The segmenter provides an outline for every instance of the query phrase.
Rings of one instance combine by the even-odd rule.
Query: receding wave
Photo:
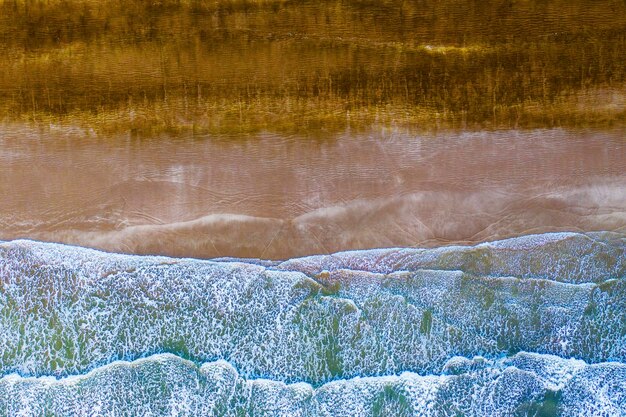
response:
[[[84,246],[114,252],[207,258],[227,256],[277,259],[383,247],[430,247],[454,244],[471,244],[537,233],[572,231],[626,231],[626,174],[623,169],[626,146],[621,129],[604,132],[556,129],[444,132],[435,135],[410,133],[399,129],[374,129],[359,133],[345,132],[319,142],[298,137],[262,133],[243,141],[219,137],[190,137],[140,141],[121,136],[104,141],[56,132],[39,132],[22,125],[0,127],[0,240],[24,238]]]
[[[527,230],[552,231],[571,230],[575,224],[585,230],[609,229],[618,231],[626,222],[626,213],[620,207],[626,206],[626,199],[620,183],[571,190],[566,194],[551,194],[532,198],[532,203],[515,204],[516,196],[505,197],[496,192],[463,193],[422,192],[372,200],[359,200],[340,205],[317,209],[294,218],[274,218],[227,213],[209,214],[191,220],[160,224],[129,225],[117,229],[99,230],[92,225],[63,229],[68,225],[62,224],[45,231],[33,231],[30,235],[43,241],[57,241],[111,251],[142,254],[164,254],[176,256],[212,257],[236,254],[241,257],[256,257],[273,259],[317,253],[331,253],[346,249],[362,249],[377,247],[445,244],[466,239],[470,242],[482,241],[522,234]],[[574,206],[571,200],[594,201],[589,207]],[[555,214],[545,218],[545,213]]]
[[[438,375],[421,376],[410,371],[391,376],[359,378],[332,381],[315,388],[303,382],[288,384],[267,379],[245,379],[226,361],[216,361],[198,365],[171,354],[156,355],[133,362],[116,362],[97,369],[87,374],[58,380],[50,377],[26,378],[10,375],[0,379],[0,411],[2,415],[39,416],[45,415],[64,416],[142,415],[161,416],[240,416],[244,415],[299,416],[439,416],[462,415],[468,416],[555,415],[575,416],[622,415],[626,407],[626,365],[615,363],[589,365],[582,361],[529,353],[519,353],[511,357],[491,361],[481,357],[453,357],[443,366]]]
[[[337,379],[397,374],[406,370],[424,375],[439,372],[452,356],[497,358],[524,351],[578,358],[587,362],[626,361],[626,345],[623,324],[626,320],[625,245],[623,238],[610,234],[583,235],[571,233],[538,235],[475,246],[425,250],[393,249],[346,253],[281,262],[208,261],[110,254],[88,249],[28,241],[0,243],[0,373],[5,374],[16,372],[24,376],[80,374],[119,359],[131,360],[153,353],[170,352],[198,363],[226,359],[246,378],[267,378],[288,383],[302,381],[318,385]]]

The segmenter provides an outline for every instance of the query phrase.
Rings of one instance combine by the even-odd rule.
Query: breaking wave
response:
[[[156,355],[133,362],[116,362],[97,369],[85,375],[57,380],[51,377],[27,378],[11,375],[0,379],[0,411],[3,415],[40,416],[148,415],[153,416],[213,415],[230,416],[255,415],[288,416],[431,416],[474,415],[478,416],[545,415],[585,416],[596,415],[622,415],[626,407],[626,365],[614,363],[589,365],[582,361],[529,353],[518,353],[512,357],[491,361],[481,357],[453,357],[443,367],[441,375],[422,376],[408,371],[397,375],[332,381],[316,388],[302,382],[290,384],[266,379],[244,379],[229,362],[217,361],[198,365],[171,354]]]

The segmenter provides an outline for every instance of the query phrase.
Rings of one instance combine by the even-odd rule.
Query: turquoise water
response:
[[[112,254],[57,244],[22,241],[0,243],[0,373],[0,415],[195,416],[215,415],[360,416],[608,415],[626,415],[626,271],[626,239],[613,233],[549,233],[466,247],[427,249],[385,249],[347,252],[275,262],[251,260],[219,259],[212,261]]]

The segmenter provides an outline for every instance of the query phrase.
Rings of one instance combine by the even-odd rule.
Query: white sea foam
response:
[[[541,242],[542,258],[536,257],[537,247],[527,244],[512,252],[510,242],[502,254],[493,244],[490,264],[503,268],[525,262],[538,262],[535,268],[548,270],[553,260],[576,255],[586,244],[585,264],[569,266],[590,279],[574,283],[553,279],[503,276],[436,269],[407,268],[412,262],[415,266],[434,253],[437,261],[429,264],[431,268],[440,264],[452,268],[459,259],[468,262],[476,248],[448,248],[433,250],[383,250],[343,253],[314,261],[327,267],[326,272],[307,276],[298,260],[276,266],[244,262],[222,262],[113,254],[56,244],[21,241],[0,244],[0,372],[27,375],[62,375],[81,373],[117,359],[132,359],[156,352],[174,352],[196,361],[227,359],[247,377],[264,377],[287,382],[299,380],[321,383],[338,378],[387,374],[410,370],[420,373],[437,372],[453,354],[499,356],[522,350],[543,352],[595,362],[626,359],[626,349],[621,324],[626,318],[626,295],[623,278],[596,279],[615,275],[623,262],[620,245],[597,244],[586,236],[571,234],[529,239]],[[400,254],[397,272],[384,273],[375,271],[388,254]],[[352,261],[368,268],[345,268]]]
[[[613,360],[626,361],[626,341],[623,336],[626,308],[624,241],[568,233],[525,238],[504,243],[434,249],[384,249],[296,259],[277,264],[242,260],[213,261],[113,254],[57,244],[22,241],[0,243],[0,373],[7,375],[0,382],[0,415],[44,415],[45,407],[54,407],[54,415],[109,415],[122,406],[126,415],[227,415],[233,410],[264,415],[383,415],[397,408],[399,415],[512,415],[525,406],[537,411],[552,401],[573,416],[603,392],[597,412],[622,410],[623,364],[587,364]],[[33,379],[26,376],[85,374],[60,380],[49,377]],[[131,362],[119,362],[160,352],[171,352]],[[596,382],[605,376],[609,385]]]
[[[350,269],[384,273],[402,270],[413,271],[419,269],[461,270],[473,274],[496,276],[514,276],[522,278],[539,278],[571,283],[592,282],[600,282],[612,278],[626,277],[626,242],[609,234],[545,233],[479,244],[474,246],[453,246],[430,249],[396,248],[341,252],[330,255],[320,255],[288,260],[278,265],[277,269],[302,271],[308,274],[317,274],[324,270]]]
[[[619,415],[626,412],[626,365],[614,363],[588,365],[581,361],[531,353],[520,353],[512,357],[492,361],[481,359],[453,358],[451,362],[465,362],[470,365],[452,374],[422,376],[411,372],[379,377],[357,377],[346,380],[337,380],[315,387],[303,382],[288,384],[279,381],[243,378],[232,365],[224,361],[209,362],[199,366],[172,354],[155,355],[132,362],[117,362],[105,365],[86,374],[67,378],[25,378],[12,374],[0,379],[0,411],[14,415],[35,416],[47,413],[57,416],[84,415],[99,416],[112,415],[194,416],[215,415],[319,416],[368,416],[372,415],[423,416],[437,416],[458,413],[468,416],[504,416],[526,412],[531,415],[552,410],[552,414],[583,416],[593,410],[592,415]]]

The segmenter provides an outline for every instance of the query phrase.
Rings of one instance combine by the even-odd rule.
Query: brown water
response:
[[[224,256],[280,258],[361,248],[469,243],[544,231],[626,230],[626,141],[622,132],[548,130],[447,133],[424,135],[375,128],[368,134],[345,133],[325,140],[261,134],[246,140],[220,137],[139,140],[128,137],[101,139],[65,129],[40,132],[11,124],[0,131],[0,239],[26,238],[75,244],[119,252],[167,254],[177,256],[209,257]]]
[[[51,0],[45,1],[0,1],[0,120],[46,125],[51,123],[87,127],[104,134],[133,132],[144,137],[181,132],[226,134],[268,131],[305,134],[318,130],[342,131],[383,123],[424,128],[565,128],[625,126],[626,60],[626,3],[619,1],[568,0],[486,1],[428,0],[420,1],[389,0],[381,1],[347,0],[286,1],[280,0]]]

